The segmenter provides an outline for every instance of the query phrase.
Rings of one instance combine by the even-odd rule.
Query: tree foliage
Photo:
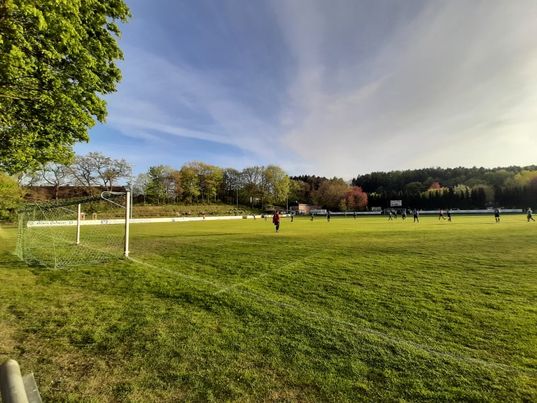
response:
[[[270,165],[263,169],[262,191],[263,189],[263,200],[268,204],[285,204],[289,193],[289,178],[283,169],[274,165]]]
[[[121,34],[117,23],[127,21],[130,12],[123,0],[2,0],[0,4],[0,169],[13,173],[33,168],[50,161],[66,163],[72,156],[72,144],[88,140],[87,130],[94,125],[95,121],[103,122],[106,115],[106,105],[101,96],[113,92],[121,77],[120,71],[115,62],[123,57],[116,38]]]
[[[424,191],[432,186],[443,187],[451,187],[459,185],[466,185],[470,187],[481,185],[488,185],[494,187],[504,187],[525,186],[527,177],[537,176],[537,166],[520,167],[515,166],[500,168],[486,168],[480,167],[466,168],[462,167],[454,168],[428,168],[412,170],[381,172],[375,172],[358,176],[352,180],[353,185],[360,186],[366,193],[396,192],[403,191],[408,186],[413,191]],[[439,185],[433,185],[436,181]]]
[[[357,211],[362,210],[366,208],[368,203],[368,197],[366,193],[362,191],[360,187],[354,186],[349,188],[345,194],[343,206],[345,207],[345,211]]]
[[[101,153],[95,152],[91,152],[86,155],[77,155],[74,159],[73,163],[68,165],[52,162],[47,163],[23,177],[22,182],[28,186],[52,186],[54,189],[54,195],[57,199],[61,187],[68,186],[76,186],[84,188],[86,194],[91,195],[96,191],[96,187],[112,190],[117,185],[120,180],[130,180],[132,173],[132,167],[125,159],[114,159]]]
[[[22,197],[22,192],[19,186],[17,181],[13,178],[7,175],[0,173],[0,220],[8,219],[12,215],[14,210],[16,209],[21,201]]]
[[[317,191],[314,199],[317,203],[330,210],[339,210],[341,207],[341,202],[344,198],[346,193],[349,189],[349,185],[342,179],[338,178],[334,178],[329,180],[322,182]]]
[[[389,201],[393,199],[402,199],[404,206],[431,209],[456,207],[460,208],[509,207],[519,208],[534,205],[537,199],[537,166],[533,165],[525,167],[516,166],[493,168],[431,168],[404,171],[376,172],[356,177],[352,183],[363,188],[369,195],[369,205],[384,207],[389,206]]]
[[[113,187],[122,178],[129,179],[132,174],[132,167],[125,159],[115,159],[98,152],[91,152],[86,155],[80,155],[76,156],[73,163],[67,166],[70,173],[75,179],[75,184],[86,188],[89,195],[94,186],[101,186],[111,191]]]

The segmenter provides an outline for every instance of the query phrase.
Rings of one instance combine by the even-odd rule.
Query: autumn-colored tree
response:
[[[436,181],[434,182],[429,186],[428,190],[440,190],[442,187],[440,183]]]
[[[345,198],[345,194],[349,188],[348,184],[342,179],[334,178],[333,179],[322,182],[319,188],[315,193],[315,201],[319,204],[328,209],[333,210],[337,210],[340,208],[340,204],[341,200]]]
[[[361,187],[354,186],[349,189],[345,194],[344,201],[345,199],[345,204],[347,211],[351,211],[364,210],[368,203],[368,197],[366,193],[362,191]]]

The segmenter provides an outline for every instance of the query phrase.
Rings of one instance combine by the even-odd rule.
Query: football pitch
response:
[[[453,223],[424,216],[415,224],[412,219],[388,221],[386,217],[314,218],[283,219],[279,234],[268,219],[159,224],[135,224],[131,226],[131,260],[118,260],[63,269],[28,267],[12,255],[15,245],[16,228],[0,228],[0,362],[9,357],[17,359],[24,371],[33,371],[45,401],[297,401],[537,401],[537,226],[520,215],[512,215],[495,224],[493,216],[455,217]]]

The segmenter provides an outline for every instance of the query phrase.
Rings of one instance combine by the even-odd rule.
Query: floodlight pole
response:
[[[77,222],[76,241],[76,245],[79,245],[80,243],[80,236],[81,218],[81,204],[78,204],[77,207]]]
[[[124,256],[127,257],[129,256],[129,234],[130,220],[131,198],[131,192],[127,190],[126,194],[126,198],[125,219],[125,233],[124,252]]]

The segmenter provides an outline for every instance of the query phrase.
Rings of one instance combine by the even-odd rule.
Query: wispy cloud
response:
[[[171,149],[190,141],[186,159],[212,158],[209,162],[233,165],[278,163],[293,174],[306,172],[348,178],[362,172],[430,166],[533,164],[537,126],[537,23],[537,2],[531,0],[503,1],[499,0],[434,2],[418,1],[295,0],[194,2],[179,6],[172,2],[158,9],[141,0],[132,0],[134,19],[126,28],[124,43],[124,80],[118,92],[109,98],[109,126],[153,149],[152,164]]]
[[[393,32],[391,36],[378,41],[379,47],[369,54],[336,69],[321,47],[323,42],[337,43],[338,37],[332,35],[331,28],[344,18],[326,12],[320,2],[305,15],[308,21],[296,24],[288,33],[290,46],[295,46],[300,59],[296,84],[290,91],[290,98],[295,107],[291,114],[293,123],[286,136],[303,158],[311,161],[312,171],[346,176],[378,169],[395,169],[436,165],[493,165],[535,162],[533,133],[537,132],[537,82],[532,72],[536,72],[537,2],[455,2],[433,2]],[[285,9],[285,20],[295,20],[298,10]],[[359,39],[361,27],[357,27],[355,34]]]
[[[269,147],[270,143],[278,139],[276,132],[277,128],[258,111],[253,108],[242,99],[237,89],[222,79],[219,73],[194,69],[189,66],[173,63],[164,57],[133,47],[127,47],[124,71],[125,79],[121,86],[120,91],[109,99],[110,116],[108,120],[110,125],[128,136],[166,142],[170,140],[168,136],[182,137],[229,145],[249,152],[260,159],[269,160],[275,157],[275,147]]]

